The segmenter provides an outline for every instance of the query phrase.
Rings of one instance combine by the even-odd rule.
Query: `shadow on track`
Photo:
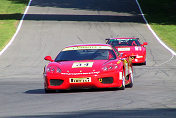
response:
[[[134,9],[134,5],[137,8],[137,6],[135,2],[130,0],[33,0],[33,3],[32,1],[31,6],[44,7],[64,8],[65,8],[77,10],[97,11],[109,11],[121,13],[140,14],[140,11],[139,13],[138,9]]]
[[[85,15],[60,15],[50,14],[52,15],[46,14],[27,14],[25,18],[25,20],[38,20],[36,21],[43,20],[48,20],[55,21],[53,20],[60,21],[85,21],[114,22],[130,22],[145,23],[142,17],[137,17],[142,15],[141,14],[137,5],[135,1],[131,0],[80,0],[33,0],[30,6],[43,7],[63,8],[75,10],[98,11],[96,12],[103,11],[107,11],[119,13],[127,13],[133,15],[135,15],[131,17],[125,16],[119,16],[121,17],[115,16],[101,16],[97,18],[97,16],[89,15],[83,14]],[[148,10],[146,14],[144,14],[148,17],[152,17],[153,18],[152,23],[160,24],[165,25],[174,25],[176,24],[175,19],[175,14],[174,16],[176,2],[170,3],[168,4],[172,4],[166,6],[167,2],[167,0],[165,4],[165,2],[163,2],[163,6],[161,6],[162,10],[166,15],[161,14],[158,20],[157,16],[155,19],[156,14],[158,13],[158,9],[155,8],[158,6],[152,7],[149,8],[151,9],[145,8]],[[24,14],[15,13],[13,14],[0,14],[0,20],[20,20],[23,15]],[[27,5],[28,0],[7,0],[13,2],[16,4],[25,4]],[[159,19],[161,19],[160,17],[163,17],[164,21]],[[173,12],[169,12],[168,9],[171,11]],[[153,12],[157,11],[154,14]],[[79,17],[78,19],[75,17]],[[86,18],[88,18],[87,19],[83,19]],[[150,12],[152,13],[148,13],[149,12]],[[135,19],[134,18],[136,15]],[[50,17],[52,18],[47,18]],[[65,18],[60,18],[63,17]],[[91,17],[89,18],[86,17]]]
[[[113,91],[117,91],[120,89],[114,88],[104,88],[102,89],[78,89],[64,90],[57,90],[56,93],[48,93],[51,94],[66,93],[75,93],[90,92],[104,92]],[[46,94],[44,91],[44,89],[35,89],[33,90],[29,90],[24,93],[28,94]]]
[[[165,109],[160,108],[156,109],[144,109],[126,110],[89,110],[84,110],[77,112],[73,112],[55,113],[48,113],[48,115],[37,115],[23,116],[19,116],[9,117],[12,118],[175,118],[176,113],[176,109],[167,108]]]
[[[141,15],[122,16],[114,15],[73,15],[57,14],[26,14],[24,20],[28,20],[41,21],[79,21],[96,22],[131,22],[144,23],[142,19],[141,20]],[[20,20],[23,14],[0,14],[0,20]]]
[[[89,15],[85,14],[81,15],[77,14],[66,14],[62,13],[58,14],[57,13],[53,14],[26,14],[24,20],[47,21],[80,21],[99,22],[131,22],[144,23],[144,21],[141,15],[135,2],[134,1],[126,0],[117,1],[117,0],[70,0],[33,0],[31,4],[31,6],[42,7],[46,7],[63,8],[75,10],[81,10],[92,11],[96,11],[97,15]],[[20,20],[23,15],[24,14],[15,13],[13,14],[0,14],[0,20]],[[131,15],[105,15],[101,14],[101,15],[97,12],[101,11],[105,12],[106,11],[117,13],[126,13]],[[17,3],[24,3],[25,0],[9,0],[9,1]]]
[[[127,16],[123,16],[107,15],[72,15],[56,14],[42,14],[44,15],[40,14],[27,14],[25,18],[25,20],[31,20],[42,21],[40,20],[45,21],[81,21],[98,22],[134,22],[143,23],[142,19],[141,21],[141,16],[139,15]]]

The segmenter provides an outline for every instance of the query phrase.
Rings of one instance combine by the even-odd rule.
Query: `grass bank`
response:
[[[18,25],[19,21],[21,18],[25,9],[25,8],[27,5],[29,1],[30,0],[0,0],[0,52],[3,49],[6,44],[7,44],[14,34]]]
[[[152,28],[163,41],[174,50],[176,51],[176,1],[174,0],[138,0],[143,11],[145,15],[145,16],[149,23]]]

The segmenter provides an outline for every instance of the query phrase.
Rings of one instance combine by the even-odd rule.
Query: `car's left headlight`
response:
[[[116,64],[106,64],[108,65],[104,65],[102,68],[103,71],[112,71],[118,68],[118,65]]]
[[[50,66],[46,68],[46,72],[53,73],[61,73],[61,69],[59,67],[55,66]]]

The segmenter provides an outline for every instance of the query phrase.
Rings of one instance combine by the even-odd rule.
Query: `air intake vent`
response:
[[[63,82],[63,80],[57,79],[51,79],[50,81],[50,85],[53,86],[58,86],[62,84]]]
[[[103,83],[104,84],[109,84],[113,83],[113,77],[107,77],[103,78],[99,78],[99,82]]]

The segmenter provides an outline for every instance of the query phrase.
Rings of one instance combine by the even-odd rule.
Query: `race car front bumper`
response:
[[[69,89],[86,88],[108,88],[121,87],[122,83],[122,72],[108,72],[103,73],[94,74],[74,73],[70,73],[52,74],[44,74],[45,85],[45,89],[52,90],[64,90]]]

